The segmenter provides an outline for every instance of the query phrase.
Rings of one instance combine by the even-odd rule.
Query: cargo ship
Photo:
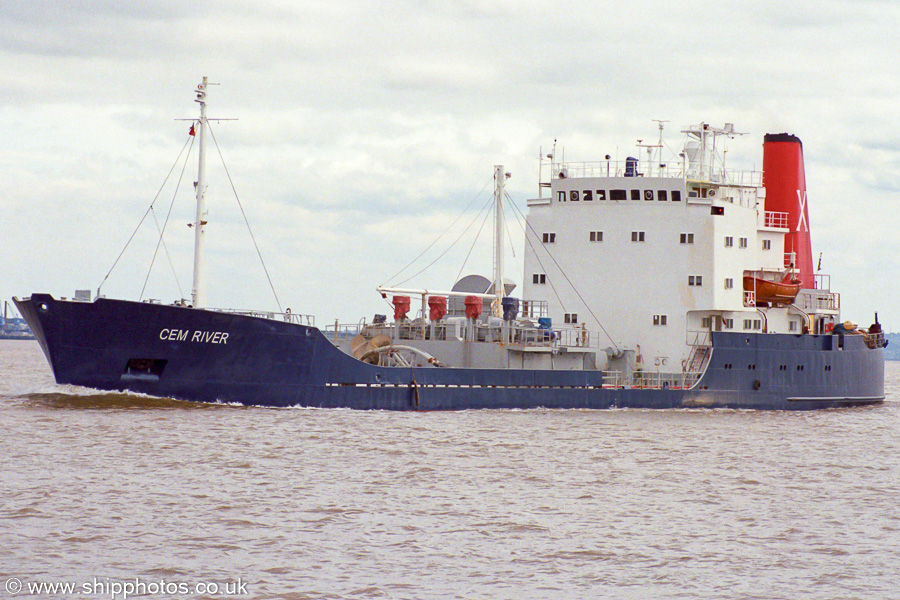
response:
[[[190,302],[161,303],[96,297],[67,300],[37,293],[15,302],[39,341],[57,382],[192,401],[252,405],[395,410],[680,408],[815,409],[872,404],[884,401],[884,336],[877,318],[865,328],[840,317],[840,295],[831,290],[829,277],[814,270],[801,140],[790,133],[765,134],[761,172],[725,169],[723,149],[738,133],[731,123],[718,128],[706,123],[685,127],[683,149],[669,160],[664,159],[661,122],[659,144],[644,144],[636,157],[572,163],[542,152],[537,197],[527,200],[522,289],[506,278],[504,250],[505,170],[494,166],[494,256],[491,276],[470,275],[442,289],[384,286],[373,291],[390,300],[394,312],[347,326],[316,327],[313,317],[285,312],[208,309],[203,275],[206,183],[203,147],[207,128],[207,78],[194,90],[201,114],[190,127],[200,144],[196,197],[194,277]]]

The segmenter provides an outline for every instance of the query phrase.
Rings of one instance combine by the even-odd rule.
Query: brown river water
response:
[[[887,402],[880,406],[801,413],[720,410],[476,411],[419,414],[202,405],[56,385],[36,342],[0,340],[0,598],[286,598],[506,599],[655,598],[701,599],[900,598],[900,363],[887,363]]]

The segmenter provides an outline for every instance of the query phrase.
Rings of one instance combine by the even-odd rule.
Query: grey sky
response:
[[[636,138],[655,138],[655,119],[668,119],[667,143],[680,144],[679,128],[695,122],[732,123],[750,134],[732,143],[728,161],[734,168],[760,168],[762,135],[786,130],[804,142],[814,251],[842,297],[844,317],[867,323],[878,309],[889,329],[900,330],[900,298],[896,199],[900,184],[898,2],[549,2],[477,1],[450,2],[242,1],[220,2],[142,1],[18,2],[0,3],[0,236],[4,248],[0,292],[4,298],[40,290],[67,297],[77,288],[96,289],[160,186],[186,138],[188,124],[173,119],[196,117],[192,90],[204,74],[221,85],[210,90],[210,115],[239,118],[213,127],[283,305],[328,320],[352,320],[386,308],[372,290],[429,244],[488,183],[495,163],[514,173],[507,189],[520,207],[537,192],[536,152],[558,138],[570,160],[596,160],[604,154],[632,154]],[[214,151],[211,160],[209,295],[212,306],[273,308],[272,297]],[[138,298],[156,237],[146,224],[102,291],[110,296]],[[183,293],[190,294],[191,208],[188,194],[180,195],[166,237]],[[170,301],[179,295],[164,256],[156,262],[145,295]],[[468,246],[419,280],[422,285],[449,287]],[[489,274],[489,236],[465,269]],[[171,185],[162,193],[155,212],[163,220],[173,193]],[[190,164],[181,189],[186,192],[196,173]]]

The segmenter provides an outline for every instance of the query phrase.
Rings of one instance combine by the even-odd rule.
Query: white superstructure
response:
[[[709,331],[794,332],[827,328],[838,317],[838,298],[828,290],[827,278],[816,276],[816,290],[801,290],[794,302],[764,302],[756,297],[755,284],[745,291],[744,277],[774,282],[790,281],[793,256],[785,251],[784,237],[790,231],[787,214],[767,211],[761,172],[727,170],[722,159],[723,142],[736,134],[731,123],[720,129],[703,123],[686,129],[685,150],[668,162],[658,155],[663,145],[647,146],[648,159],[583,163],[542,162],[550,171],[548,196],[528,200],[528,232],[534,241],[525,247],[524,299],[547,301],[554,327],[587,327],[598,348],[633,351],[630,368],[670,372],[693,369],[691,363],[709,344]]]

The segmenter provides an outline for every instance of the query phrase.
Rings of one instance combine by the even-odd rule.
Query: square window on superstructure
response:
[[[615,201],[621,201],[627,199],[627,191],[623,189],[611,189],[610,192],[610,200]]]
[[[790,320],[789,323],[789,331],[798,331],[798,322],[795,320]]]
[[[557,201],[561,203],[566,202],[566,192],[564,191],[559,191],[557,195]]]
[[[724,287],[725,285],[725,289],[732,289],[733,287],[733,278],[727,278],[726,277]]]
[[[653,315],[653,326],[665,326],[667,323],[667,315]]]
[[[706,329],[707,329],[711,328],[712,322],[712,321],[711,317],[703,317],[701,320],[701,328]]]
[[[752,325],[752,321],[749,319],[744,319],[743,322],[743,330],[747,330],[751,329]]]
[[[742,248],[747,248],[748,246],[748,238],[742,237],[739,240],[739,247]]]
[[[762,240],[762,249],[765,250],[771,250],[771,240],[765,239],[767,240]]]
[[[635,242],[644,242],[645,240],[645,232],[643,231],[633,231],[632,234],[632,241]]]
[[[631,200],[633,201],[640,200],[641,198],[641,191],[636,189],[631,189],[630,192]]]
[[[761,327],[761,320],[753,320],[753,329],[759,330]]]
[[[688,286],[702,286],[702,275],[688,275]]]
[[[680,233],[680,244],[694,244],[694,233]]]
[[[733,329],[734,325],[734,323],[733,319],[729,318],[723,318],[723,328],[726,329]]]
[[[593,242],[602,242],[603,240],[603,232],[601,231],[591,231],[589,235],[590,235],[590,241]]]
[[[592,190],[584,190],[582,194],[582,197],[583,201],[593,201]]]
[[[600,201],[606,200],[606,192],[607,191],[598,189],[597,191],[596,189],[596,198],[599,202]]]
[[[680,202],[681,200],[681,192],[677,190],[675,190],[671,192],[671,201],[676,202]]]
[[[542,242],[545,243],[555,243],[555,233],[551,233],[545,232],[542,237]]]
[[[729,236],[725,236],[725,247],[733,247],[733,237]]]
[[[667,201],[667,191],[665,190],[658,190],[657,194],[658,196],[658,201]]]
[[[565,313],[564,316],[564,322],[568,324],[577,324],[578,322],[578,317],[576,313]]]
[[[533,284],[545,284],[546,282],[546,275],[542,273],[536,273],[534,274],[533,275]]]

